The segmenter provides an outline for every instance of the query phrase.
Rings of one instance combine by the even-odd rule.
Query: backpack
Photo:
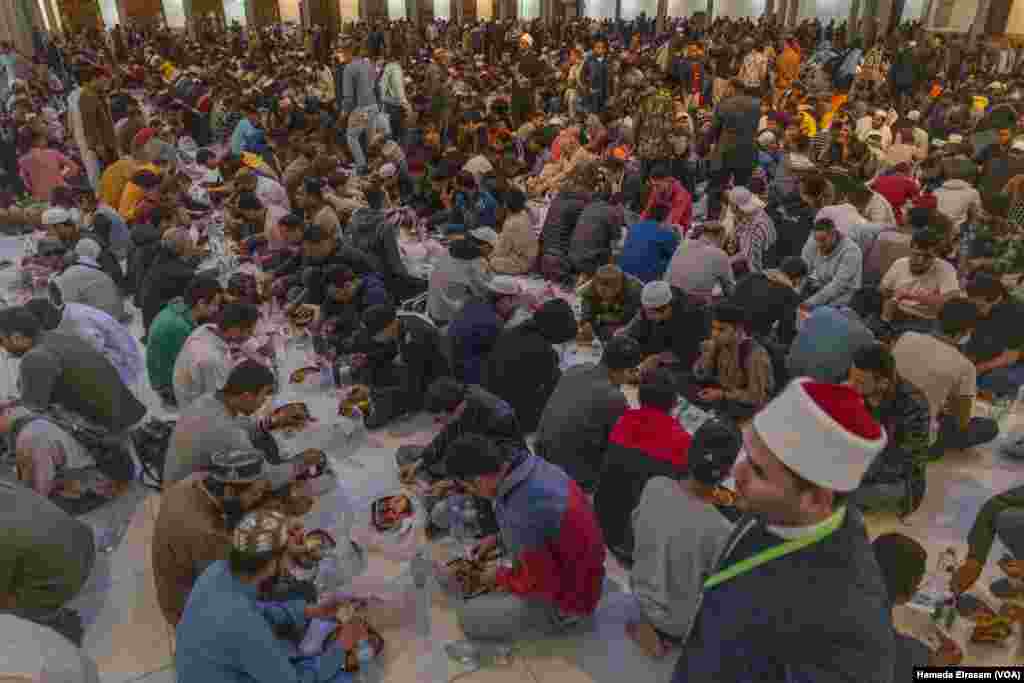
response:
[[[136,453],[142,468],[139,480],[146,486],[155,490],[162,490],[164,466],[169,443],[175,427],[175,421],[152,418],[132,432],[132,439]]]

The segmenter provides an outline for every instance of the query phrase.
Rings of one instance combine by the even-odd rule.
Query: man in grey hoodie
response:
[[[832,219],[823,219],[815,222],[810,236],[804,246],[801,255],[809,270],[809,276],[804,286],[804,295],[811,294],[803,302],[802,307],[809,309],[825,305],[838,306],[848,304],[853,294],[862,286],[863,257],[860,249],[854,241],[839,231]]]

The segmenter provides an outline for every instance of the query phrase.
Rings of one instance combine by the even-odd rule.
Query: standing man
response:
[[[117,151],[116,137],[106,94],[106,81],[102,72],[91,67],[86,67],[79,75],[79,81],[83,84],[78,101],[78,113],[82,127],[82,135],[78,142],[91,187],[96,190],[103,166],[113,163],[117,158]]]
[[[347,141],[358,173],[365,174],[367,167],[367,161],[364,146],[372,136],[380,110],[375,91],[376,71],[373,64],[366,56],[366,49],[360,44],[353,48],[353,58],[344,68],[342,79],[342,104],[344,113],[348,115],[347,130]]]
[[[760,115],[760,100],[753,96],[753,92],[740,79],[732,79],[731,84],[735,94],[719,103],[712,127],[711,138],[715,140],[710,156],[710,181],[708,191],[708,216],[715,220],[720,216],[722,194],[731,177],[735,186],[747,186],[753,173],[757,152],[756,137]]]
[[[605,38],[599,37],[594,41],[592,53],[586,60],[582,68],[581,80],[585,87],[585,100],[588,112],[599,115],[604,112],[608,100],[612,93],[612,75],[607,59],[608,44]]]
[[[857,488],[870,463],[886,445],[886,433],[869,415],[861,397],[852,388],[800,378],[791,383],[783,393],[758,414],[744,434],[745,452],[733,467],[740,510],[744,513],[710,577],[704,581],[703,597],[674,674],[673,683],[761,681],[805,681],[850,680],[881,682],[893,681],[891,653],[894,633],[885,587],[857,509],[846,505],[846,495]]]

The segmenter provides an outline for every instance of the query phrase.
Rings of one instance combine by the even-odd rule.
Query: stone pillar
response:
[[[657,7],[656,30],[659,35],[663,34],[667,25],[668,9],[668,0],[658,0]]]
[[[889,26],[893,10],[893,0],[877,0],[877,11],[875,15],[875,37],[885,40],[888,36]]]
[[[773,20],[776,25],[781,27],[784,23],[787,15],[787,3],[795,0],[778,0]]]
[[[773,17],[775,9],[775,0],[766,0],[766,4],[764,14],[765,18],[770,21],[775,17]]]
[[[859,33],[859,16],[861,4],[861,0],[852,0],[849,18],[848,21],[847,40],[847,44],[849,47],[851,41],[857,37]]]
[[[714,20],[714,11],[715,7],[714,4],[714,0],[707,0],[706,10],[707,16],[707,21],[710,26],[710,22]]]
[[[785,24],[786,27],[793,27],[797,26],[800,9],[801,0],[791,0],[788,7],[788,13],[787,20]]]
[[[988,21],[989,14],[991,6],[991,0],[978,0],[978,9],[970,28],[968,35],[970,45],[973,46],[977,45],[979,39],[984,35]]]

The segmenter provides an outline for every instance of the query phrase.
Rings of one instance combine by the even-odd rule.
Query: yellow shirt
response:
[[[143,189],[129,180],[123,190],[119,204],[118,211],[127,223],[134,220],[139,204],[143,198],[144,194]],[[135,169],[135,172],[146,170],[159,174],[159,169],[153,164],[144,164]]]
[[[119,211],[121,199],[125,188],[138,168],[138,162],[130,158],[123,158],[108,167],[101,176],[99,187],[99,198],[101,202]]]

